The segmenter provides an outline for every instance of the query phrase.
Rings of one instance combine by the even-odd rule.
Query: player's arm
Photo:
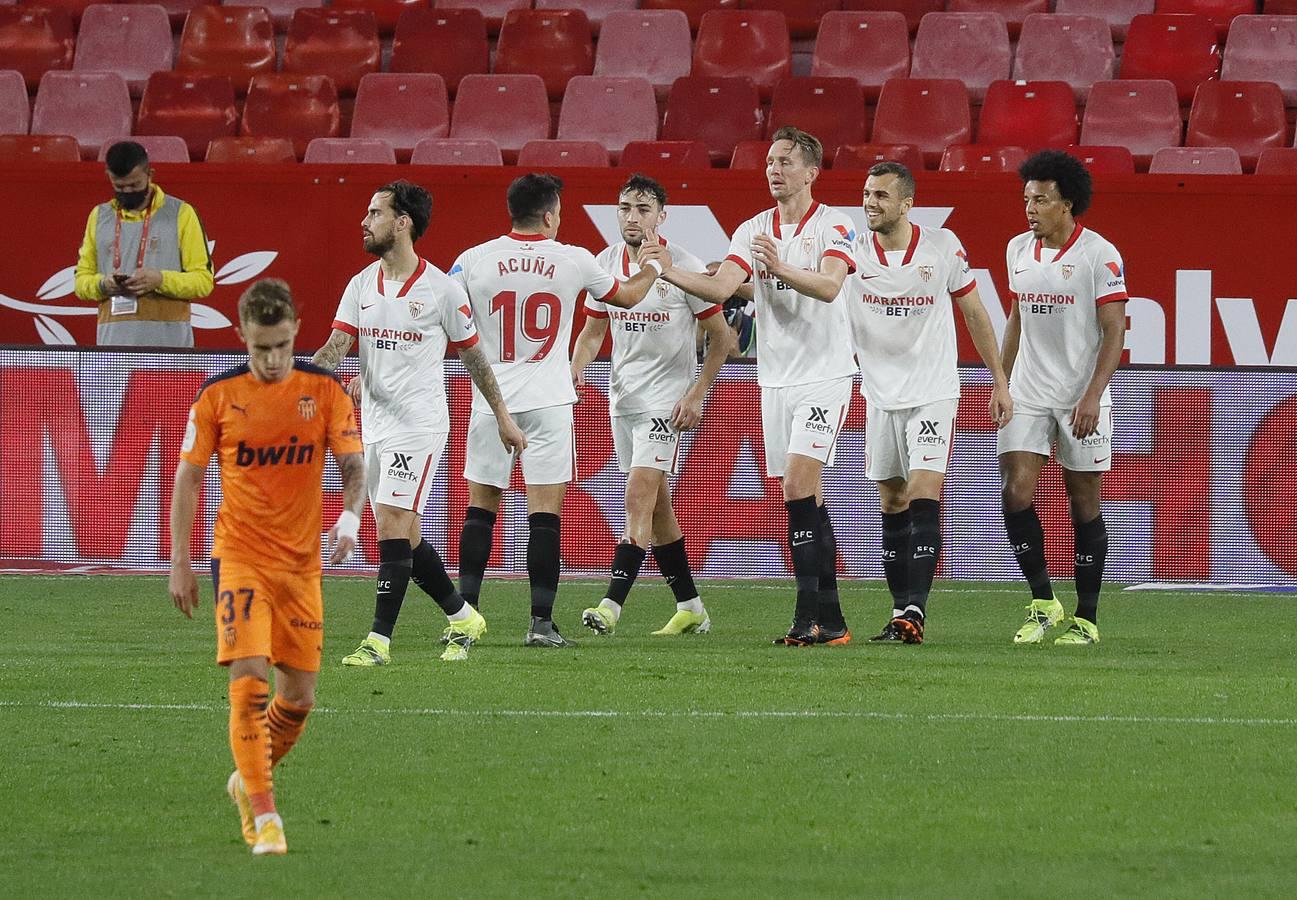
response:
[[[366,498],[363,453],[353,452],[335,456],[343,485],[344,509],[338,520],[328,533],[330,549],[330,565],[339,565],[347,560],[356,547],[360,520]]]
[[[609,322],[606,316],[591,315],[588,308],[583,328],[578,337],[574,347],[571,366],[572,379],[575,386],[580,387],[584,382],[583,371],[597,355],[602,346],[608,332]]]
[[[1005,329],[1001,351],[1001,363],[1007,378],[1011,377],[1018,353],[1021,334],[1021,321],[1019,307],[1016,295],[1011,295],[1011,305]]]
[[[505,404],[499,386],[489,362],[479,346],[475,345],[458,348],[459,358],[467,370],[473,382],[491,409],[497,421],[499,435],[505,447],[514,452],[519,452],[525,449],[528,442],[525,435],[512,419]]]
[[[725,259],[713,275],[688,271],[680,267],[673,267],[664,274],[665,280],[698,298],[717,304],[723,303],[736,293],[748,278],[750,274],[732,259]],[[650,256],[655,252],[650,247],[647,252]],[[646,252],[642,246],[642,254]]]
[[[992,325],[986,312],[975,284],[966,292],[954,298],[960,310],[971,338],[977,351],[990,373],[993,381],[989,410],[992,421],[998,426],[1004,426],[1013,416],[1013,403],[1009,393],[1007,376],[1000,355]]]
[[[330,371],[335,371],[341,360],[347,355],[354,343],[354,336],[335,327],[324,345],[319,348],[313,356],[311,362],[315,365]]]
[[[190,546],[194,521],[200,492],[206,469],[181,459],[175,475],[170,514],[170,525],[172,556],[169,580],[169,589],[174,606],[190,618],[198,602],[198,587],[190,556]]]
[[[1086,391],[1073,411],[1071,424],[1073,435],[1078,438],[1088,437],[1097,431],[1102,396],[1119,364],[1124,347],[1124,339],[1126,328],[1126,300],[1120,300],[1101,304],[1097,311],[1098,321],[1102,334],[1094,372]]]
[[[752,252],[754,260],[773,276],[791,287],[800,294],[827,303],[832,302],[837,297],[850,270],[850,265],[839,256],[826,254],[821,258],[818,271],[805,270],[788,264],[780,259],[777,246],[769,235],[759,233],[753,236]]]
[[[707,393],[724,364],[737,347],[737,339],[721,314],[717,311],[698,321],[704,333],[707,350],[698,377],[683,397],[676,403],[672,416],[672,426],[678,430],[688,430],[697,426],[701,420],[703,402]]]
[[[660,241],[655,231],[648,229],[645,234],[637,260],[641,268],[632,278],[620,283],[614,281],[612,291],[597,299],[607,305],[622,308],[630,308],[636,305],[647,295],[655,280],[673,268],[673,261],[670,253]],[[608,278],[600,269],[596,275]],[[591,296],[597,296],[593,291]]]

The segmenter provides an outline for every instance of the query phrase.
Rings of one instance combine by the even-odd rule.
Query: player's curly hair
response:
[[[412,241],[417,241],[425,232],[430,221],[433,203],[430,193],[423,187],[403,179],[380,186],[376,192],[389,194],[391,206],[398,216],[403,215],[408,216],[412,223],[411,235]]]
[[[1092,180],[1089,172],[1077,158],[1062,150],[1044,150],[1030,156],[1018,169],[1018,173],[1023,182],[1034,181],[1054,181],[1062,199],[1071,201],[1071,212],[1074,217],[1082,216],[1089,207],[1092,199]]]
[[[618,195],[629,193],[644,194],[653,197],[658,203],[663,209],[667,204],[667,194],[663,186],[651,177],[638,173],[634,173],[619,190]]]
[[[241,325],[254,324],[269,326],[276,325],[285,320],[297,320],[297,313],[289,285],[284,280],[276,278],[264,278],[256,281],[243,292],[238,302],[238,313]]]

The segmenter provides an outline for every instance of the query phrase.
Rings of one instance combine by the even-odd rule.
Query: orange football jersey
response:
[[[218,453],[224,497],[214,530],[213,556],[281,569],[317,572],[320,567],[320,541],[322,510],[321,482],[326,446],[336,456],[363,452],[351,401],[331,372],[299,361],[285,381],[272,384],[257,380],[246,364],[216,375],[204,384],[192,407],[180,459],[205,469],[213,452]]]

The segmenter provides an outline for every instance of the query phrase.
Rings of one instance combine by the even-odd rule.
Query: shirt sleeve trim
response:
[[[332,328],[336,330],[341,331],[348,334],[354,338],[358,336],[358,328],[355,326],[340,320],[335,319],[332,324]]]
[[[461,350],[470,348],[477,344],[479,340],[479,335],[475,333],[468,338],[462,341],[449,341],[450,345],[457,350]]]
[[[830,249],[825,251],[822,257],[832,257],[842,260],[848,267],[848,273],[854,273],[856,269],[854,261],[851,256],[839,250],[834,249]]]
[[[1129,299],[1128,294],[1124,291],[1118,291],[1098,298],[1095,302],[1097,306],[1103,305],[1110,302],[1125,301]]]
[[[721,312],[722,312],[722,305],[718,304],[714,304],[708,308],[695,314],[695,318],[700,321],[711,317]]]
[[[951,297],[957,299],[966,295],[975,289],[977,285],[976,279],[972,279],[969,283],[955,291],[951,292]]]

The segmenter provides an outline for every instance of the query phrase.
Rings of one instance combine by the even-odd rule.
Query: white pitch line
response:
[[[314,711],[322,714],[416,716],[447,716],[471,718],[638,719],[810,719],[842,719],[934,722],[967,721],[1045,723],[1230,726],[1255,727],[1297,727],[1297,718],[1198,717],[1070,714],[1066,715],[976,713],[915,713],[861,710],[832,711],[824,710],[552,710],[417,708],[373,708],[351,709],[320,707]],[[228,707],[198,703],[100,703],[71,700],[0,701],[0,707],[25,708],[142,711],[180,711],[225,712]]]

